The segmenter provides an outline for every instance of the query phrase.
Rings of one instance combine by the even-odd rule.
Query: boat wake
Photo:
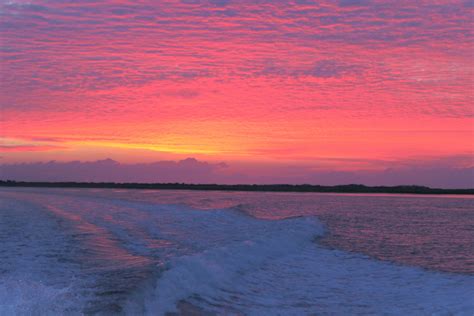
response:
[[[257,219],[245,213],[242,209],[198,210],[181,205],[135,202],[103,197],[97,198],[56,190],[43,193],[13,190],[0,192],[0,249],[3,259],[0,263],[0,314],[99,314],[160,315],[183,312],[183,305],[203,313],[263,315],[336,314],[419,314],[423,315],[442,314],[471,315],[474,311],[474,276],[443,273],[378,261],[361,255],[322,247],[314,240],[324,234],[325,229],[316,217],[297,217],[280,220]]]

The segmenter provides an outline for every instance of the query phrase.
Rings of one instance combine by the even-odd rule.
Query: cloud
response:
[[[464,6],[470,8],[474,8],[474,0],[466,0],[468,1],[464,1]]]
[[[360,67],[354,65],[350,65],[333,60],[324,60],[316,62],[314,68],[308,71],[308,74],[318,77],[325,78],[340,77],[355,73],[357,73]]]
[[[43,151],[62,150],[67,148],[63,146],[45,145],[0,145],[0,152],[28,152]]]
[[[270,60],[265,61],[262,67],[263,68],[259,75],[285,76],[286,77],[297,77],[306,76],[320,78],[339,78],[349,76],[362,74],[363,66],[333,59],[322,59],[307,65],[295,66],[286,64],[280,61]]]
[[[0,152],[8,153],[19,152],[38,152],[45,151],[64,150],[68,148],[62,145],[57,142],[57,139],[51,138],[34,137],[27,139],[8,138],[0,137]]]
[[[371,1],[369,0],[342,0],[338,2],[341,7],[358,6],[364,6],[370,4]]]
[[[68,162],[27,163],[17,164],[5,164],[0,166],[1,177],[5,179],[11,179],[29,181],[84,181],[99,182],[103,181],[122,182],[175,182],[198,183],[206,183],[215,182],[215,171],[226,167],[226,164],[213,164],[199,161],[193,158],[189,158],[178,161],[160,161],[152,163],[130,164],[122,164],[110,159],[101,160],[90,162],[82,162],[78,161]]]
[[[452,154],[469,150],[473,116],[472,95],[473,64],[472,59],[472,1],[346,0],[337,1],[225,0],[142,1],[2,1],[0,25],[2,74],[0,89],[1,124],[4,137],[28,135],[63,138],[77,137],[76,150],[82,139],[109,139],[110,143],[153,144],[173,148],[210,148],[240,157],[257,148],[280,151],[284,144],[269,144],[275,140],[301,144],[298,155],[339,155],[346,147],[357,136],[366,141],[364,151],[380,157],[393,148],[393,156],[406,156],[414,148],[422,153],[440,152]],[[392,131],[401,133],[419,126],[428,126],[429,132],[413,141],[413,135],[394,138],[380,144]],[[373,129],[384,129],[385,133],[376,133]],[[465,132],[447,134],[449,130]]]
[[[226,6],[230,4],[231,0],[210,0],[210,3],[217,6]]]
[[[125,164],[109,159],[87,162],[74,161],[70,162],[61,162],[6,164],[0,165],[0,179],[6,180],[37,181],[75,181],[98,182],[116,182],[173,183],[177,182],[194,183],[221,183],[234,184],[238,183],[261,184],[278,184],[282,183],[297,184],[305,183],[326,185],[349,184],[356,183],[368,185],[421,185],[433,187],[452,188],[474,188],[474,168],[471,162],[462,157],[447,157],[436,162],[426,163],[416,162],[396,163],[393,167],[376,171],[372,170],[339,171],[333,170],[316,170],[312,167],[288,165],[233,167],[223,163],[211,163],[190,158],[178,161],[160,161],[151,163]]]
[[[182,98],[186,99],[190,99],[195,98],[199,96],[199,91],[191,89],[180,89],[176,90],[168,90],[163,92],[163,95],[169,96]]]

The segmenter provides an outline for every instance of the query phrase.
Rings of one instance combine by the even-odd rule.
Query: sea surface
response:
[[[448,196],[241,192],[87,189],[1,188],[0,193],[0,315],[174,315],[178,314],[207,315],[474,315],[474,196]]]

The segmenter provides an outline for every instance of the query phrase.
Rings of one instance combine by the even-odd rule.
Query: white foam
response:
[[[41,282],[15,278],[0,278],[0,315],[59,315],[63,314],[74,315],[80,315],[80,307],[78,310],[78,305],[83,302],[74,291],[69,287],[58,288],[53,286],[46,285]]]
[[[244,240],[232,242],[224,246],[207,250],[195,255],[185,256],[173,259],[168,265],[169,269],[164,272],[158,280],[154,291],[145,294],[144,303],[144,310],[146,314],[164,314],[165,312],[176,311],[176,304],[181,300],[186,299],[193,295],[199,295],[204,298],[210,298],[221,288],[233,288],[236,278],[247,274],[271,261],[292,254],[299,253],[309,240],[322,233],[322,228],[315,218],[299,218],[270,223],[263,223],[255,233],[255,237]],[[238,226],[242,224],[235,217],[233,225]],[[135,309],[132,302],[128,307],[130,312]],[[227,227],[229,236],[233,234],[231,227]]]
[[[224,225],[225,237],[234,236],[238,239],[243,234],[242,229],[248,225],[247,239],[228,243],[223,246],[216,246],[192,255],[175,258],[168,264],[168,268],[157,281],[155,287],[144,294],[139,307],[130,303],[127,308],[130,312],[138,310],[149,315],[162,315],[168,312],[176,312],[177,303],[184,300],[207,311],[231,314],[264,315],[334,314],[441,315],[445,314],[472,315],[474,311],[474,277],[440,273],[373,260],[360,255],[322,248],[314,242],[314,237],[323,233],[320,224],[313,218],[298,218],[279,221],[256,221],[234,213],[227,213],[231,221],[218,220],[222,213],[195,213],[192,222],[199,228],[199,214],[203,214],[201,220],[210,226]]]
[[[60,260],[69,249],[70,242],[59,228],[57,222],[45,213],[36,205],[18,199],[2,199],[0,206],[0,315],[41,315],[78,314],[82,308],[84,300],[72,284],[79,269],[75,264]]]

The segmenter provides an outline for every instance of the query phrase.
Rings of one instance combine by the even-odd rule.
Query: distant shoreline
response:
[[[215,184],[197,184],[175,183],[121,183],[105,182],[101,183],[97,182],[28,182],[22,181],[0,180],[0,187],[22,187],[67,188],[99,188],[122,189],[174,190],[191,190],[214,191],[233,191],[256,192],[308,192],[331,193],[370,193],[415,194],[422,194],[443,195],[447,194],[462,195],[474,195],[474,188],[466,189],[444,189],[413,185],[393,186],[368,186],[357,184],[327,186],[303,184],[299,185],[281,184],[239,184],[235,185]]]

